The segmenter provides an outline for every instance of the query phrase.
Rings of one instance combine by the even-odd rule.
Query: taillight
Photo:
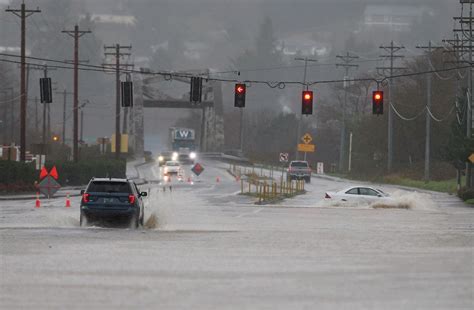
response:
[[[327,199],[333,198],[329,195],[328,196],[328,193],[325,194],[325,195],[326,200]]]
[[[90,194],[88,193],[84,193],[83,196],[83,202],[87,203],[90,202]]]
[[[132,194],[130,194],[128,198],[129,198],[129,202],[130,204],[134,204],[135,203],[135,199],[136,199],[134,195]]]

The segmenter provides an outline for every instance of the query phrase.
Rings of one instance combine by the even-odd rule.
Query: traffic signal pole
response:
[[[348,95],[347,90],[346,79],[349,75],[349,70],[352,68],[357,68],[360,66],[350,63],[360,57],[356,56],[352,56],[348,51],[346,55],[339,55],[335,56],[343,62],[335,65],[338,67],[342,67],[345,69],[344,86],[343,84],[344,90],[344,98],[342,112],[342,120],[341,129],[339,163],[339,169],[342,173],[344,169],[345,148],[346,132],[346,118],[347,96]]]
[[[26,82],[26,18],[27,18],[35,13],[41,12],[38,7],[36,10],[30,10],[26,9],[25,3],[22,3],[20,9],[10,9],[9,7],[4,11],[12,13],[21,19],[21,65],[20,98],[20,141],[20,161],[25,163],[26,157],[26,121],[27,105]]]
[[[308,85],[306,85],[307,75],[307,68],[308,62],[317,62],[317,60],[306,57],[302,58],[295,58],[295,60],[300,61],[304,61],[304,71],[303,82],[302,91],[308,90]],[[299,155],[298,146],[301,135],[301,124],[303,119],[303,115],[301,113],[299,119],[297,126],[297,135],[296,142],[295,155],[295,159],[299,159]],[[304,160],[306,160],[306,151],[304,155]]]

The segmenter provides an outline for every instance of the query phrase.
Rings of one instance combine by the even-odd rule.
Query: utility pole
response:
[[[4,96],[2,97],[3,101],[3,117],[2,121],[3,139],[3,143],[6,144],[7,142],[7,131],[6,129],[7,125],[6,121],[7,117],[7,105],[8,101],[6,98],[6,91],[4,90],[0,90],[0,91]]]
[[[389,96],[388,100],[389,102],[388,125],[388,155],[387,168],[388,172],[392,172],[393,162],[393,153],[394,155],[393,146],[393,130],[393,103],[392,101],[394,89],[394,82],[393,78],[389,78]],[[381,58],[390,58],[390,67],[379,67],[376,69],[385,71],[389,69],[389,77],[393,76],[395,70],[404,70],[404,67],[395,67],[394,65],[395,59],[401,59],[405,57],[400,55],[394,55],[399,51],[405,48],[404,46],[396,46],[392,40],[390,46],[380,46],[380,48],[386,51],[390,55],[380,55]]]
[[[308,85],[306,84],[307,76],[307,70],[308,62],[317,62],[317,60],[306,57],[302,58],[298,57],[294,60],[300,61],[304,61],[304,71],[303,82],[302,91],[307,90],[308,90]],[[298,144],[301,136],[301,132],[302,114],[300,114],[297,129],[296,150],[295,148],[295,159],[299,159]],[[304,158],[306,161],[306,153],[305,151]]]
[[[35,132],[38,133],[39,131],[39,125],[38,121],[39,123],[38,114],[38,97],[36,96],[34,100],[35,104]]]
[[[358,65],[350,63],[360,58],[358,56],[354,56],[347,52],[346,55],[339,55],[335,56],[343,62],[336,64],[336,67],[342,67],[345,69],[344,84],[344,97],[342,113],[342,122],[341,131],[340,146],[339,169],[342,173],[344,168],[345,148],[346,117],[347,95],[347,81],[349,78],[349,70],[352,68],[357,68],[360,66]]]
[[[104,46],[105,52],[105,56],[114,56],[115,58],[116,87],[116,108],[115,131],[115,156],[118,160],[120,158],[121,146],[120,116],[120,112],[121,104],[120,100],[121,96],[120,71],[121,67],[129,68],[134,66],[131,64],[120,64],[121,57],[125,56],[129,56],[132,54],[129,52],[123,52],[120,50],[124,49],[130,51],[133,46],[121,46],[120,44],[116,44],[111,46]],[[106,52],[111,49],[116,50],[113,52]],[[105,64],[105,66],[110,66],[110,64]]]
[[[26,119],[27,107],[26,84],[26,19],[35,13],[41,12],[38,7],[36,10],[30,10],[26,9],[25,3],[22,3],[20,9],[10,9],[9,7],[4,11],[12,13],[21,19],[21,65],[20,98],[20,161],[25,163],[26,157]]]
[[[10,91],[10,97],[9,101],[5,95],[5,100],[3,103],[4,107],[3,116],[3,124],[4,134],[3,132],[4,143],[6,143],[8,139],[7,134],[7,116],[8,112],[7,110],[8,104],[9,102],[10,110],[10,123],[9,121],[10,129],[10,145],[13,141],[14,129],[15,120],[14,122],[14,100],[15,102],[14,93],[14,88],[12,87],[8,87],[1,90],[0,91],[3,92]]]
[[[47,118],[44,119],[44,122],[46,122],[46,129],[45,133],[46,137],[46,141],[49,143],[51,135],[50,114],[50,103],[45,102],[47,103],[43,103],[45,108],[47,112]],[[29,65],[28,68],[28,72],[31,70],[36,70],[43,71],[43,76],[44,78],[48,78],[48,72],[52,70],[53,71],[58,70],[55,68],[50,68],[46,65],[42,66],[37,66]]]
[[[467,91],[466,96],[467,101],[466,112],[466,137],[469,139],[473,139],[474,119],[473,114],[474,110],[473,93],[473,75],[472,71],[473,59],[473,50],[474,30],[473,25],[474,19],[473,8],[474,0],[460,0],[463,14],[457,17],[454,17],[454,21],[459,24],[458,28],[453,29],[455,36],[455,40],[443,40],[451,45],[458,60],[455,63],[469,64],[468,73]],[[466,187],[469,188],[473,187],[473,182],[472,163],[468,160],[466,160]],[[464,16],[464,11],[469,11],[468,16]]]
[[[61,92],[56,92],[56,94],[62,94],[63,96],[63,113],[62,132],[62,144],[65,145],[66,143],[66,120],[67,102],[67,96],[70,95],[74,95],[74,93],[68,92],[67,91],[65,87],[64,90]]]
[[[430,182],[430,167],[431,135],[431,115],[430,115],[432,104],[432,75],[427,73],[427,95],[426,116],[425,143],[425,155],[424,174],[424,178],[425,182]],[[430,67],[432,67],[432,55],[433,49],[444,48],[441,46],[433,46],[431,39],[426,46],[417,46],[418,49],[422,49],[427,50],[427,71],[435,69]]]
[[[85,31],[81,31],[76,23],[74,30],[65,30],[61,33],[65,33],[74,38],[74,85],[73,114],[73,161],[77,163],[79,159],[78,142],[78,127],[79,117],[78,113],[79,105],[78,73],[79,69],[79,39],[86,34],[91,33],[89,30]]]

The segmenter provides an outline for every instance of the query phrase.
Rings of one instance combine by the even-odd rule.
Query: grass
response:
[[[346,175],[338,173],[331,173],[332,176],[362,181],[380,182],[383,183],[403,186],[416,188],[433,191],[454,194],[457,192],[457,183],[456,179],[452,179],[439,181],[432,181],[426,182],[422,180],[416,180],[404,177],[396,176],[389,176],[381,177],[374,179],[370,180],[365,178],[358,178],[352,175]],[[464,184],[464,180],[462,180],[462,184]]]
[[[464,202],[468,203],[466,204],[469,204],[474,205],[474,199],[470,199]]]
[[[433,191],[451,193],[457,193],[457,183],[456,179],[445,180],[439,181],[431,181],[427,182],[420,180],[415,180],[407,178],[397,177],[385,177],[384,182],[386,183],[416,188]]]

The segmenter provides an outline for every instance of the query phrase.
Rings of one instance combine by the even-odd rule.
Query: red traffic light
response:
[[[382,115],[383,113],[383,91],[380,91],[378,90],[373,92],[372,100],[373,114],[378,115]]]
[[[245,107],[246,88],[246,84],[242,84],[238,83],[240,84],[235,84],[235,88],[234,105],[236,107],[242,108]]]
[[[303,91],[302,96],[302,114],[305,115],[309,115],[313,114],[313,92],[311,91]]]
[[[383,101],[383,91],[374,91],[373,94],[373,100],[376,101]]]
[[[240,94],[244,93],[245,91],[245,85],[243,85],[237,84],[236,88],[236,92]]]

